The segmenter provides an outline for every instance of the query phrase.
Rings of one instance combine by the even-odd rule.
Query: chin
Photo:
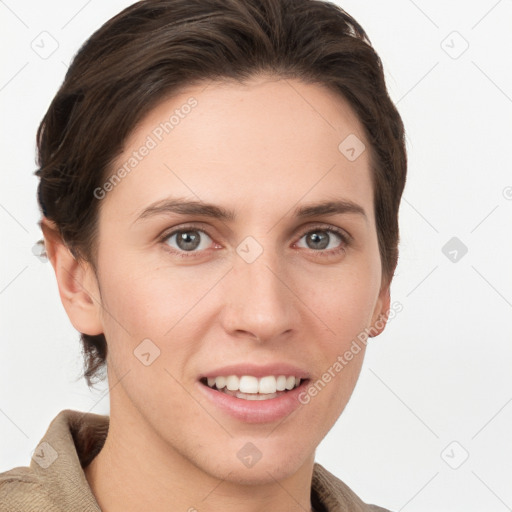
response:
[[[247,485],[254,485],[275,484],[275,482],[285,480],[293,475],[307,462],[308,458],[307,454],[299,453],[287,454],[277,449],[273,449],[266,457],[264,452],[260,451],[249,441],[247,442],[237,442],[242,448],[234,452],[234,456],[229,458],[225,458],[221,461],[210,471],[202,465],[206,471],[216,478],[222,479],[229,482]],[[312,461],[315,458],[313,453]],[[230,450],[226,450],[224,454]]]

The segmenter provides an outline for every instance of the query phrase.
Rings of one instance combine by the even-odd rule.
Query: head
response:
[[[90,386],[105,366],[118,384],[119,404],[133,409],[167,445],[213,474],[227,472],[239,447],[254,439],[273,468],[280,450],[277,474],[288,474],[308,457],[340,415],[358,379],[365,343],[352,360],[337,373],[331,368],[362,332],[379,335],[389,308],[389,288],[398,259],[398,209],[407,174],[403,124],[387,93],[381,62],[359,24],[335,5],[311,0],[204,1],[200,0],[149,0],[136,3],[106,23],[81,47],[38,130],[39,196],[47,252],[55,268],[61,297],[71,322],[81,334],[85,359],[84,375]],[[203,393],[206,377],[220,367],[245,362],[260,366],[282,362],[304,369],[311,385],[329,371],[332,377],[315,399],[301,405],[269,431],[269,423],[239,421],[219,412]],[[212,441],[204,446],[204,427]],[[213,458],[201,463],[205,451]]]

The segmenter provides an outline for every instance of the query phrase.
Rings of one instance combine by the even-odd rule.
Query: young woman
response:
[[[368,338],[380,334],[390,312],[389,288],[398,257],[398,210],[407,172],[403,124],[387,93],[380,61],[359,24],[334,4],[310,0],[146,0],[129,7],[100,28],[81,48],[40,126],[38,137],[41,220],[47,254],[54,268],[63,305],[84,344],[85,377],[90,385],[106,367],[110,391],[110,417],[65,409],[55,418],[34,454],[30,467],[16,468],[0,475],[1,510],[166,511],[373,511],[385,509],[365,504],[344,484],[315,461],[315,450],[346,406],[359,375]]]

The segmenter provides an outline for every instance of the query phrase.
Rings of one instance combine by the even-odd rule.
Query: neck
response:
[[[280,481],[269,476],[265,481],[251,484],[242,483],[235,478],[230,478],[230,472],[225,475],[210,474],[191,462],[161,438],[133,408],[126,417],[118,414],[112,399],[109,430],[102,450],[84,470],[86,478],[99,505],[103,512],[127,512],[145,510],[156,512],[174,510],[210,512],[217,511],[258,512],[262,510],[272,510],[276,512],[308,512],[312,510],[310,499],[314,457],[314,452],[294,474]]]

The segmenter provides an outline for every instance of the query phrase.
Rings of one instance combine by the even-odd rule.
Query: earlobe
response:
[[[101,305],[97,282],[91,265],[86,262],[77,260],[63,240],[55,224],[44,217],[40,224],[44,237],[46,253],[55,271],[61,301],[72,324],[78,331],[85,334],[94,335],[103,333],[100,311]]]
[[[375,337],[379,335],[383,332],[386,325],[389,313],[390,307],[390,291],[389,286],[386,286],[381,289],[374,311],[372,319],[372,323],[369,332],[369,337]]]

